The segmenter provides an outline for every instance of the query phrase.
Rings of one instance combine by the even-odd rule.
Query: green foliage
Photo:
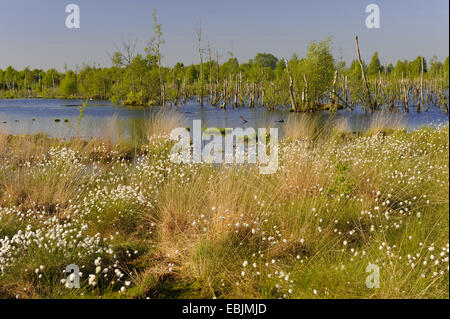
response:
[[[449,57],[447,57],[444,62],[443,66],[444,70],[447,74],[448,76],[449,70]]]
[[[350,168],[339,160],[335,167],[336,167],[335,182],[332,187],[328,188],[328,194],[334,194],[339,196],[342,194],[346,195],[350,195],[355,185],[355,183],[351,178],[350,172]]]
[[[111,80],[112,74],[111,69],[104,69],[87,66],[88,67],[83,68],[78,75],[78,90],[79,94],[85,97],[95,98],[99,98],[103,99],[108,98],[108,92],[110,91],[112,84]]]
[[[254,61],[255,62],[253,63],[258,64],[265,68],[270,68],[273,70],[275,69],[278,63],[278,59],[273,55],[269,53],[259,53],[255,56]]]
[[[319,42],[312,42],[308,50],[307,56],[304,60],[300,67],[304,67],[304,71],[307,77],[308,85],[308,92],[309,100],[313,103],[318,103],[324,98],[326,93],[329,91],[332,84],[335,68],[334,63],[334,59],[331,53],[331,39],[327,38],[326,40]]]
[[[409,63],[408,64],[408,76],[414,78],[416,78],[420,76],[421,75],[422,65],[422,57],[420,56],[418,56],[415,60]],[[425,58],[423,58],[424,68],[424,72],[427,72],[427,66]]]
[[[222,78],[226,78],[229,76],[227,75],[237,74],[239,71],[239,64],[237,58],[230,58],[229,60],[224,63],[220,66],[220,77]]]
[[[138,105],[146,106],[167,104],[178,105],[196,97],[201,89],[205,98],[213,105],[237,104],[242,105],[253,103],[271,109],[280,107],[292,109],[292,102],[297,103],[297,111],[313,111],[326,108],[330,105],[335,71],[338,75],[334,96],[338,96],[338,107],[351,107],[366,100],[366,91],[359,62],[354,59],[348,67],[342,59],[336,61],[331,52],[331,42],[330,37],[321,42],[312,41],[305,57],[300,57],[295,54],[288,60],[280,59],[269,53],[259,53],[252,59],[246,62],[239,61],[232,53],[226,61],[219,62],[219,53],[214,54],[209,44],[203,60],[203,75],[201,80],[199,64],[185,65],[179,61],[172,67],[162,66],[163,53],[161,48],[164,43],[162,27],[154,11],[153,16],[153,35],[142,53],[135,53],[136,43],[124,41],[122,49],[111,54],[111,67],[102,67],[96,64],[88,64],[75,71],[67,70],[62,73],[54,69],[46,70],[25,68],[21,71],[15,70],[12,66],[0,71],[0,98],[28,97],[93,98],[108,99],[115,104]],[[399,88],[396,82],[403,78],[407,85],[414,86],[422,71],[422,56],[418,57],[412,61],[398,60],[395,66],[383,64],[380,60],[378,52],[374,52],[369,64],[362,61],[373,100],[378,105],[399,105]],[[443,63],[433,56],[428,65],[424,58],[424,78],[427,86],[434,81],[434,88],[441,89],[448,87],[449,63],[448,56]],[[378,84],[380,74],[383,84],[380,91]],[[445,101],[439,95],[432,100]],[[293,99],[291,101],[291,78]]]
[[[368,76],[374,77],[378,76],[378,75],[381,70],[381,64],[378,56],[378,52],[376,51],[373,56],[369,65],[368,70]]]
[[[57,71],[56,69],[49,69],[45,74],[45,75],[42,80],[43,81],[43,85],[47,88],[51,88],[55,89],[58,85],[59,87],[60,79],[60,75]]]
[[[75,95],[77,91],[77,81],[75,73],[73,71],[69,70],[70,71],[67,71],[60,85],[60,91],[62,95],[70,97],[71,96]]]
[[[401,78],[402,76],[407,77],[408,75],[408,61],[406,60],[402,61],[398,60],[393,72],[394,72],[396,78]]]
[[[446,88],[450,87],[449,86],[449,57],[447,57],[444,62],[443,66],[444,78],[446,84]]]
[[[444,69],[444,65],[440,62],[438,61],[437,56],[433,56],[433,57],[430,61],[430,68],[428,73],[429,77],[436,77],[441,75]]]

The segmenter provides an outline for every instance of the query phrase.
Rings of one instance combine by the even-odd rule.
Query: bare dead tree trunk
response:
[[[309,102],[310,104],[309,100],[308,83],[306,74],[304,74],[305,90],[305,102],[308,109],[309,107]]]
[[[302,109],[304,109],[305,101],[305,90],[306,89],[302,88],[301,101],[301,105]]]
[[[424,68],[423,57],[421,57],[421,71],[420,88],[420,101],[417,106],[417,112],[420,112],[421,105],[425,104],[424,103],[423,90],[423,82]]]
[[[236,80],[235,92],[234,97],[234,107],[237,108],[238,104],[239,87],[239,81],[238,77],[239,77],[237,73],[235,78]]]
[[[212,69],[213,69],[212,65],[212,61],[211,46],[209,40],[208,42],[208,46],[209,64],[209,100],[212,101],[213,97],[212,79]]]
[[[242,91],[242,74],[243,73],[239,72],[239,88],[238,92],[239,102],[240,107],[243,107],[244,105],[244,99]]]
[[[295,112],[297,111],[297,107],[295,98],[293,90],[293,84],[294,84],[292,76],[289,76],[290,80],[289,85],[289,90],[291,106],[293,111]]]
[[[203,106],[203,51],[201,46],[202,42],[202,27],[201,20],[197,25],[195,30],[197,38],[198,47],[198,51],[200,60],[200,88],[199,97],[200,106]]]
[[[344,81],[344,88],[345,102],[347,106],[348,104],[348,78],[349,77],[345,76]]]
[[[226,108],[227,100],[227,80],[225,77],[224,81],[224,85],[223,98],[223,102],[221,108]]]
[[[403,91],[404,99],[404,104],[405,110],[408,114],[409,110],[409,87],[407,87],[406,82],[405,83],[403,72],[402,74],[402,82],[404,93]]]
[[[186,104],[187,97],[186,82],[186,77],[184,74],[183,79],[183,104]]]
[[[338,73],[338,72],[337,68],[335,71],[333,83],[332,88],[330,103],[330,109],[332,109],[334,111],[338,110],[337,109],[336,92],[336,85]]]
[[[165,85],[163,82],[162,87],[162,106],[164,107],[166,106],[165,95],[166,97]]]
[[[254,82],[253,81],[251,88],[249,86],[250,92],[250,99],[249,108],[253,108],[255,107],[256,87]]]
[[[362,76],[364,83],[365,87],[365,91],[367,100],[367,103],[371,112],[373,111],[373,108],[371,100],[370,92],[367,80],[364,69],[364,66],[361,59],[358,41],[358,36],[355,37],[356,45],[357,55],[359,63],[361,68]],[[366,108],[364,107],[365,112],[366,112]]]
[[[441,102],[444,108],[446,114],[448,114],[448,108],[445,95],[443,92],[439,92],[439,97],[440,95]]]

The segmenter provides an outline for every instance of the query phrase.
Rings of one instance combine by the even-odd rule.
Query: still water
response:
[[[78,106],[82,105],[82,100],[38,99],[17,99],[15,100],[0,100],[0,132],[12,134],[25,134],[44,133],[51,136],[62,137],[78,136],[83,137],[104,136],[106,131],[110,130],[112,119],[115,119],[115,130],[119,130],[122,136],[132,136],[135,131],[142,127],[146,120],[158,111],[161,107],[133,107],[113,106],[110,101],[100,100],[90,100],[81,117]],[[240,127],[276,127],[283,128],[284,122],[290,113],[284,110],[271,111],[258,107],[251,109],[247,107],[236,109],[229,107],[225,110],[207,105],[200,107],[197,103],[192,102],[179,107],[167,107],[183,114],[187,121],[187,126],[192,126],[192,120],[202,120],[202,126],[209,127],[229,128]],[[428,112],[417,113],[414,107],[410,107],[410,114],[403,111],[397,111],[390,115],[401,119],[402,124],[410,130],[426,126],[435,126],[448,123],[450,117],[441,109],[431,107]],[[346,121],[350,130],[364,130],[370,123],[372,116],[363,114],[362,109],[357,109],[352,112],[348,110],[341,110],[333,115],[328,112],[321,112],[307,115],[325,120],[333,116],[336,121]]]

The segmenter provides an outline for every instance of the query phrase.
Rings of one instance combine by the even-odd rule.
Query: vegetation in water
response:
[[[301,58],[294,54],[290,60],[280,59],[269,53],[258,53],[255,58],[241,64],[232,54],[227,61],[219,61],[219,52],[214,50],[209,42],[205,43],[201,23],[195,28],[200,64],[186,65],[177,62],[173,67],[162,66],[164,38],[162,25],[154,12],[153,17],[153,35],[142,53],[136,53],[136,42],[123,40],[122,49],[111,54],[112,67],[102,67],[94,64],[63,72],[52,69],[46,71],[39,69],[17,71],[12,66],[0,71],[0,98],[28,97],[57,98],[89,98],[110,99],[114,104],[135,105],[181,105],[192,99],[196,99],[202,107],[205,100],[215,107],[248,107],[263,106],[269,109],[286,109],[296,112],[324,110],[335,111],[343,108],[352,109],[361,104],[367,112],[382,108],[390,111],[398,106],[408,112],[412,106],[418,111],[427,111],[432,106],[443,108],[448,114],[449,58],[440,63],[435,56],[428,62],[420,55],[414,61],[400,60],[395,65],[382,63],[376,51],[368,64],[358,55],[348,67],[344,61],[334,58],[331,52],[331,42],[329,38],[319,42],[311,42],[305,57]]]

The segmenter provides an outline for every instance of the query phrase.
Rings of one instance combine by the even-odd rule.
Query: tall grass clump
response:
[[[311,139],[317,136],[319,132],[320,128],[319,121],[317,117],[313,117],[309,114],[290,114],[286,120],[285,131],[285,137],[295,140],[304,139]]]
[[[148,141],[153,136],[165,136],[170,135],[173,129],[186,126],[186,121],[181,113],[170,109],[162,108],[160,110],[152,114],[148,120],[146,124],[146,134]]]
[[[370,133],[374,133],[391,130],[397,130],[401,129],[406,128],[405,120],[401,113],[395,113],[384,111],[379,111],[372,115],[370,120],[370,124],[367,130]]]

